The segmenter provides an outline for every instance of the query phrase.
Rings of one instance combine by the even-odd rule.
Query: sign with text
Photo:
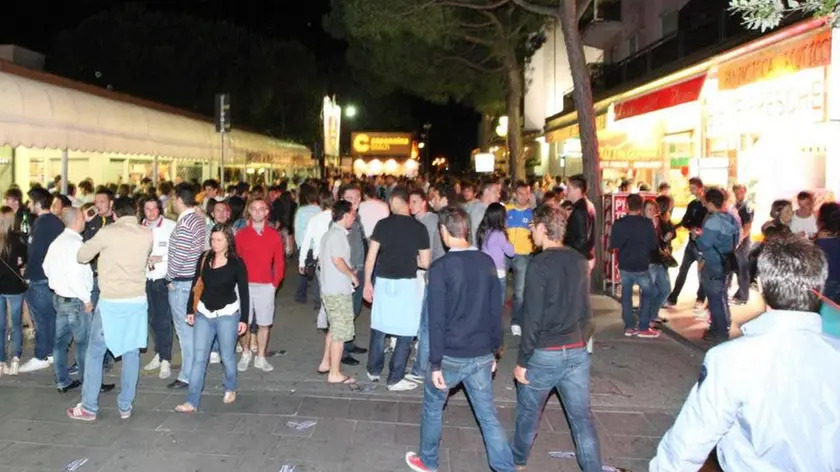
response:
[[[797,72],[801,70],[822,67],[829,65],[831,60],[831,53],[832,33],[830,29],[824,29],[795,39],[783,44],[775,45],[721,65],[718,71],[719,89],[724,90],[731,90],[768,79]]]
[[[357,155],[380,156],[405,157],[410,157],[412,148],[412,135],[408,133],[368,132],[355,132],[351,134],[352,148],[353,153]]]
[[[329,156],[339,156],[340,152],[340,137],[341,115],[341,108],[334,99],[324,96],[322,113],[323,119],[324,155]]]
[[[603,195],[603,216],[604,228],[602,241],[603,255],[604,290],[609,290],[613,296],[619,296],[621,288],[621,279],[619,270],[617,253],[610,250],[609,246],[611,234],[615,221],[625,216],[628,212],[627,205],[627,199],[630,193],[614,193]],[[640,194],[643,199],[649,199],[657,197],[655,193],[644,192]]]
[[[699,97],[707,76],[703,75],[674,84],[653,92],[618,103],[615,107],[615,120],[619,120],[696,101]]]
[[[707,129],[709,136],[724,136],[735,131],[739,133],[761,132],[772,126],[783,125],[798,125],[824,122],[826,118],[826,68],[820,68],[803,70],[777,78],[754,83],[734,90],[725,90],[712,94],[709,99]]]

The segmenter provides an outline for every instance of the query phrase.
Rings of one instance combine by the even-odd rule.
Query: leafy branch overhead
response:
[[[777,27],[786,15],[796,13],[824,17],[828,17],[834,27],[840,26],[840,19],[838,15],[840,4],[839,0],[730,0],[730,10],[735,14],[742,15],[744,25],[750,29],[759,29],[763,31]]]

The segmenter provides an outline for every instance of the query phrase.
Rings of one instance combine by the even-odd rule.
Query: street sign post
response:
[[[220,158],[219,162],[220,170],[220,184],[224,192],[225,182],[224,159],[224,142],[225,134],[229,132],[231,128],[230,105],[230,94],[216,94],[215,101],[215,122],[216,132],[220,134]]]

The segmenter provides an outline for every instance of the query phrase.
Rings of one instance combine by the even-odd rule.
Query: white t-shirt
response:
[[[818,231],[818,229],[815,215],[813,214],[808,217],[804,218],[799,217],[794,213],[790,226],[792,233],[796,234],[801,232],[805,233],[806,237],[811,238],[815,236]]]
[[[377,199],[369,199],[364,201],[359,205],[358,212],[359,218],[364,231],[365,238],[369,240],[377,223],[390,215],[390,209],[387,203]]]

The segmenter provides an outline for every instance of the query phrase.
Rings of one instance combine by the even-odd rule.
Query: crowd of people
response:
[[[356,379],[342,371],[342,365],[359,365],[358,355],[367,354],[366,380],[380,383],[388,356],[387,391],[400,392],[423,387],[420,448],[404,458],[412,471],[437,471],[444,405],[452,388],[463,383],[481,429],[491,469],[504,472],[524,469],[527,464],[543,408],[552,390],[558,389],[570,426],[579,467],[586,472],[603,470],[599,440],[590,404],[590,357],[593,334],[589,280],[595,264],[596,216],[583,175],[543,185],[492,178],[477,181],[340,177],[330,181],[279,182],[271,187],[241,183],[222,188],[217,181],[101,186],[85,181],[61,194],[58,181],[52,188],[31,187],[26,204],[19,188],[8,189],[0,215],[0,289],[3,333],[10,318],[11,349],[7,356],[5,335],[0,342],[0,376],[52,368],[59,392],[82,388],[81,402],[66,412],[72,420],[95,421],[101,393],[115,388],[103,382],[103,372],[120,358],[119,415],[130,418],[140,369],[140,351],[152,340],[154,356],[144,369],[170,379],[174,339],[178,340],[182,366],[168,388],[185,390],[185,398],[175,411],[191,414],[199,409],[208,364],[222,363],[225,405],[237,401],[237,374],[251,368],[272,373],[270,342],[277,290],[285,279],[287,258],[297,264],[296,302],[313,305],[313,321],[324,334],[324,351],[316,370],[328,383],[357,389]],[[761,409],[782,408],[786,399],[802,411],[840,411],[823,393],[808,401],[789,385],[783,395],[752,395],[735,376],[769,361],[755,357],[759,346],[779,342],[773,367],[750,374],[753,385],[770,385],[772,373],[819,355],[813,366],[795,372],[799,384],[830,388],[816,371],[836,368],[840,342],[822,333],[818,312],[823,299],[837,301],[840,215],[837,205],[823,204],[815,216],[812,194],[800,193],[797,211],[778,201],[759,248],[750,249],[752,213],[741,185],[729,192],[704,186],[697,178],[691,180],[692,201],[680,223],[671,223],[672,201],[665,190],[648,202],[639,194],[628,195],[628,215],[615,222],[609,244],[617,253],[622,285],[622,313],[627,337],[654,338],[676,302],[692,264],[698,262],[700,277],[696,313],[709,321],[708,339],[716,343],[729,339],[729,303],[746,303],[751,282],[757,276],[771,312],[741,326],[744,337],[711,350],[681,415],[660,446],[650,470],[698,469],[716,446],[719,462],[736,470],[825,470],[840,463],[832,446],[804,454],[806,436],[788,439],[764,435],[761,444],[751,442],[749,427],[733,419],[740,416],[755,424],[768,421]],[[518,386],[515,428],[511,442],[498,419],[491,388],[506,331],[520,340],[513,376]],[[838,444],[838,420],[832,417],[806,421],[824,445]],[[24,306],[28,307],[35,338],[33,357],[22,363]],[[371,309],[368,346],[355,344],[358,318],[366,302]],[[671,248],[679,227],[691,233],[683,260],[678,265]],[[510,271],[510,324],[503,327]],[[740,284],[734,299],[726,297],[733,278]],[[633,286],[640,287],[639,309],[633,307]],[[667,270],[680,265],[673,289]],[[782,342],[779,325],[796,331]],[[798,432],[804,424],[784,424]]]

